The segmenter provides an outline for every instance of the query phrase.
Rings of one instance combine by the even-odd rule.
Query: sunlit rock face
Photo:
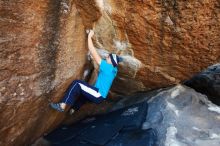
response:
[[[58,101],[63,95],[68,86],[73,79],[81,79],[85,71],[84,67],[87,63],[87,50],[85,29],[94,28],[96,34],[94,40],[96,47],[111,52],[115,52],[119,54],[124,58],[124,62],[120,66],[118,77],[113,84],[112,93],[128,94],[136,91],[162,87],[177,83],[190,77],[203,69],[209,65],[213,64],[219,60],[219,32],[220,28],[219,17],[219,4],[218,0],[206,1],[164,1],[160,2],[147,0],[139,1],[95,0],[40,0],[36,1],[26,0],[10,0],[6,1],[0,1],[0,59],[1,63],[0,68],[0,117],[5,120],[0,120],[0,145],[20,145],[29,144],[46,132],[54,128],[64,119],[65,115],[57,113],[48,107],[49,100]],[[81,115],[85,116],[89,113],[94,113],[91,107],[89,111],[85,109]],[[100,108],[97,112],[106,111],[107,105]],[[91,81],[95,79],[95,75],[92,75]]]
[[[102,17],[95,24],[95,28],[97,35],[97,43],[99,46],[126,56],[131,56],[139,61],[134,62],[130,58],[130,62],[126,62],[125,68],[121,69],[119,76],[115,82],[117,86],[113,89],[118,92],[129,93],[135,90],[139,90],[156,88],[178,83],[189,78],[194,74],[219,61],[219,57],[220,51],[219,47],[220,43],[220,22],[219,24],[220,16],[220,4],[218,0],[202,1],[197,0],[191,1],[177,1],[165,0],[161,1],[143,0],[135,1],[102,0],[98,1],[98,5],[102,11]],[[120,87],[127,90],[122,91]]]
[[[49,109],[48,102],[49,99],[57,99],[61,97],[72,79],[81,77],[86,59],[85,55],[87,51],[85,47],[85,39],[84,26],[81,17],[72,1],[64,2],[49,0],[40,0],[36,1],[28,0],[12,0],[8,1],[0,1],[0,75],[0,135],[0,145],[24,145],[33,142],[36,138],[41,136],[44,132],[60,123],[65,116]]]
[[[205,95],[201,94],[190,88],[180,85],[178,85],[169,89],[164,89],[151,92],[147,93],[143,93],[132,96],[119,102],[114,108],[119,108],[128,105],[133,104],[136,102],[140,102],[144,100],[148,100],[148,114],[145,121],[142,126],[143,129],[154,128],[157,132],[158,140],[157,144],[160,146],[209,146],[219,146],[220,142],[220,108],[214,104],[209,101]],[[137,97],[135,102],[133,97]]]
[[[195,89],[197,91],[207,95],[212,102],[218,105],[220,105],[220,64],[215,64],[215,65],[208,67],[209,68],[196,75],[192,78],[184,83],[186,84],[186,85],[191,87]]]

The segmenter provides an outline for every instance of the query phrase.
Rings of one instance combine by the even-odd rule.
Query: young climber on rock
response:
[[[90,85],[86,82],[80,80],[76,80],[72,82],[64,96],[62,100],[58,103],[50,103],[50,106],[54,109],[60,112],[64,112],[67,106],[67,105],[72,106],[73,106],[79,96],[88,100],[98,104],[99,103],[103,101],[107,96],[112,83],[116,76],[118,71],[118,64],[122,59],[118,56],[115,54],[109,54],[106,58],[105,60],[100,57],[93,44],[92,39],[94,32],[93,30],[90,30],[88,36],[88,47],[92,57],[99,66],[99,71],[98,76],[94,85]]]

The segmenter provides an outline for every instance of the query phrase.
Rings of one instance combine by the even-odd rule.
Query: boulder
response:
[[[196,146],[205,146],[207,145],[218,146],[220,142],[220,117],[220,107],[214,104],[208,100],[207,96],[197,92],[193,89],[183,85],[177,85],[173,87],[156,90],[149,92],[145,92],[139,93],[129,97],[127,97],[117,103],[114,108],[117,109],[126,106],[131,105],[137,102],[148,101],[148,111],[145,122],[141,125],[143,130],[149,129],[153,129],[157,131],[157,145],[162,146],[176,145],[185,146],[191,145]],[[136,98],[136,101],[133,99]]]
[[[58,113],[49,108],[48,103],[51,101],[59,101],[62,97],[69,84],[75,79],[89,79],[85,76],[88,64],[87,55],[88,51],[86,43],[86,37],[85,30],[89,28],[94,28],[96,34],[94,38],[95,47],[108,52],[115,52],[119,54],[124,58],[124,62],[120,65],[118,76],[113,85],[110,95],[112,100],[107,101],[98,108],[94,108],[94,105],[86,105],[79,115],[79,117],[74,117],[75,120],[80,119],[88,115],[103,112],[110,108],[117,100],[115,95],[120,94],[129,94],[136,91],[153,89],[168,86],[179,82],[188,79],[208,66],[219,61],[219,32],[220,28],[219,17],[219,4],[218,0],[208,1],[203,1],[197,0],[188,2],[182,1],[162,1],[162,2],[146,0],[139,1],[95,0],[90,1],[84,0],[62,0],[58,1],[50,0],[41,0],[37,1],[25,0],[0,1],[0,59],[1,63],[0,68],[0,116],[3,120],[0,123],[0,145],[27,145],[33,142],[44,133],[53,129],[65,119],[66,115]],[[93,75],[89,78],[94,81],[96,72],[89,68]]]
[[[220,64],[216,64],[214,65],[209,67],[205,70],[198,74],[192,77],[192,78],[185,82],[185,85],[189,86],[189,87],[193,88],[197,91],[202,93],[208,96],[209,99],[214,103],[218,105],[220,105]]]
[[[108,49],[109,51],[116,52],[127,58],[121,68],[113,90],[120,93],[128,94],[136,90],[148,90],[175,84],[188,79],[202,70],[220,61],[220,51],[219,47],[220,43],[220,25],[219,21],[220,17],[220,4],[217,0],[209,1],[201,1],[197,0],[188,2],[184,1],[154,1],[148,0],[128,1],[109,0],[105,1],[100,1],[99,6],[102,11],[102,16],[95,25],[96,37],[100,48]],[[122,87],[127,90],[122,90]]]
[[[138,145],[145,146],[152,146],[156,145],[163,146],[175,145],[186,146],[190,145],[197,146],[204,146],[209,145],[214,146],[218,146],[220,141],[220,118],[219,120],[220,112],[220,108],[209,101],[205,95],[201,94],[190,88],[182,85],[178,85],[176,86],[164,89],[154,90],[150,92],[139,92],[125,97],[114,106],[114,111],[103,115],[89,117],[79,122],[72,125],[62,125],[58,128],[43,138],[46,141],[52,145],[57,146],[65,146],[74,145],[91,146],[95,145],[106,146],[134,146]]]
[[[80,78],[84,70],[83,67],[86,62],[86,56],[87,50],[85,46],[85,32],[83,23],[80,15],[73,1],[65,1],[41,0],[37,1],[27,0],[0,1],[0,30],[1,34],[0,41],[0,71],[0,115],[1,119],[0,124],[0,145],[27,145],[31,143],[39,137],[46,131],[55,127],[63,120],[65,116],[50,109],[48,105],[49,100],[59,100],[62,96],[64,92],[73,79]]]

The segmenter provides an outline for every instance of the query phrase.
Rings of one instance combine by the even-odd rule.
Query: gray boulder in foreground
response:
[[[167,89],[160,89],[155,91],[144,93],[137,94],[126,99],[121,100],[115,107],[115,109],[120,108],[124,106],[132,104],[135,102],[141,102],[148,99],[148,111],[146,119],[142,126],[142,129],[147,129],[151,128],[157,131],[157,145],[162,146],[220,146],[220,107],[214,104],[208,100],[206,96],[186,86],[180,85]],[[139,99],[136,101],[133,99]]]
[[[146,129],[150,127],[157,130],[158,136],[158,145],[163,146],[220,146],[220,107],[213,104],[208,100],[206,96],[196,92],[192,89],[181,85],[178,85],[168,90],[163,91],[153,97],[148,101],[149,105],[148,110],[146,121],[143,125],[143,128]]]
[[[156,132],[153,136],[152,134],[147,135],[147,133],[140,137],[145,138],[146,136],[146,142],[148,137],[156,136],[156,146],[220,146],[220,107],[216,105],[209,101],[205,95],[201,94],[190,88],[182,85],[178,85],[171,88],[157,90],[145,93],[138,93],[129,97],[125,97],[115,105],[114,109],[113,114],[107,114],[101,117],[101,121],[105,121],[103,123],[99,121],[98,125],[105,125],[105,122],[115,123],[117,124],[114,114],[118,114],[121,115],[122,110],[117,110],[132,105],[137,105],[136,103],[147,103],[148,107],[147,113],[139,112],[134,112],[143,115],[147,115],[141,127],[142,130],[152,129]],[[129,135],[130,139],[126,139],[120,138],[120,131],[118,136],[114,136],[108,141],[113,141],[108,145],[121,146],[130,146],[131,143],[137,143],[145,140],[141,139],[139,141],[135,140],[136,135],[135,134],[131,137],[132,134]],[[135,133],[137,129],[130,129],[129,132],[123,134]],[[78,141],[73,139],[67,143],[72,144]],[[102,133],[97,137],[103,137],[107,133],[103,134]],[[77,127],[81,124],[77,123],[73,125]],[[151,144],[145,143],[145,146],[150,146]],[[135,108],[129,108],[128,111],[130,111]],[[80,138],[82,138],[83,134],[79,134]],[[123,119],[118,123],[123,123]],[[101,132],[96,131],[96,135]],[[132,120],[127,120],[128,123],[132,121]],[[105,129],[101,129],[102,132]],[[86,134],[88,135],[87,131],[84,135]],[[71,132],[72,136],[74,134]],[[129,144],[127,141],[129,140]]]

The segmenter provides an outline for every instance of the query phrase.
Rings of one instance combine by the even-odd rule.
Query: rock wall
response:
[[[118,52],[125,55],[129,55],[140,61],[141,65],[137,62],[131,67],[122,71],[120,78],[117,79],[117,87],[122,86],[125,89],[123,93],[129,93],[131,87],[137,86],[135,87],[139,90],[143,90],[143,87],[149,89],[162,87],[180,82],[189,78],[194,74],[199,72],[203,69],[215,62],[219,62],[220,58],[220,34],[220,8],[219,10],[220,4],[218,0],[198,1],[181,1],[171,0],[153,1],[149,0],[127,1],[108,0],[99,5],[102,8],[103,16],[96,25],[96,29],[99,33],[97,41],[102,42],[104,48],[114,48],[113,51]],[[113,46],[107,44],[108,40],[113,40]],[[135,71],[131,74],[125,74],[131,69]],[[127,84],[132,81],[134,86]],[[122,91],[120,87],[119,92]]]
[[[75,4],[71,1],[37,0],[39,1],[25,0],[0,1],[0,30],[1,34],[0,41],[1,67],[0,76],[0,110],[0,115],[1,119],[0,124],[0,145],[23,145],[33,142],[36,138],[41,136],[44,132],[60,123],[64,117],[64,115],[59,114],[49,109],[48,104],[50,99],[59,99],[71,81],[76,78],[80,78],[83,71],[83,67],[86,61],[86,55],[84,25]]]
[[[0,62],[0,116],[2,120],[0,122],[0,145],[22,145],[31,143],[44,133],[54,128],[65,118],[64,114],[57,113],[49,108],[48,104],[50,100],[57,101],[62,97],[66,89],[72,80],[77,78],[81,79],[87,63],[87,53],[85,29],[94,27],[96,35],[94,41],[99,51],[104,50],[117,53],[123,56],[125,61],[120,67],[120,71],[112,89],[113,92],[127,94],[139,90],[143,90],[162,87],[177,83],[186,79],[210,65],[220,61],[220,31],[220,4],[218,0],[201,1],[197,0],[193,1],[163,1],[139,0],[135,1],[99,0],[60,0],[56,1],[52,0],[40,0],[36,1],[26,0],[4,0],[0,2]],[[101,108],[104,111],[108,106],[106,105]],[[89,111],[84,110],[82,115]]]

